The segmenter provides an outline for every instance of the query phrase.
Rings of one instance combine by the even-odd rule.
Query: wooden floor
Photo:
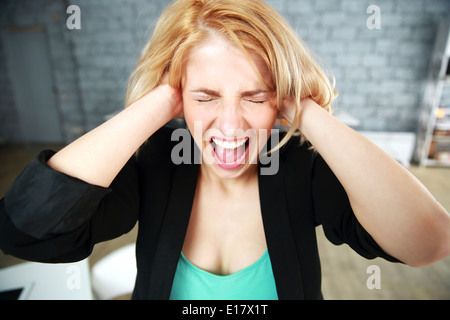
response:
[[[414,268],[400,264],[390,263],[381,259],[369,260],[360,257],[345,245],[335,246],[326,240],[320,227],[317,229],[323,276],[323,293],[325,299],[450,299],[450,257],[430,266],[419,268]],[[43,147],[38,145],[23,146],[0,146],[0,198],[4,195],[8,187],[23,168]],[[442,204],[450,212],[450,169],[440,168],[423,168],[413,167],[409,169],[431,192]],[[91,266],[107,254],[120,247],[135,241],[137,233],[137,226],[131,232],[117,239],[97,245],[89,259]],[[367,285],[369,277],[373,277],[373,273],[368,273],[368,267],[373,265],[379,267],[380,288],[369,289]],[[21,262],[21,260],[0,253],[0,268]],[[130,298],[129,294],[119,298]],[[59,146],[54,146],[55,150]]]

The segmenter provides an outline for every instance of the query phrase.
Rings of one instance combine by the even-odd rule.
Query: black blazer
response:
[[[47,160],[53,155],[53,151],[43,151],[23,171],[9,189],[0,203],[0,248],[6,253],[28,260],[53,263],[78,261],[89,256],[95,244],[117,237],[131,230],[138,220],[139,226],[136,248],[137,276],[132,299],[168,299],[187,228],[194,197],[199,169],[199,164],[185,164],[175,165],[171,160],[171,149],[179,141],[171,141],[172,129],[163,127],[142,146],[138,155],[131,158],[108,189],[92,185],[54,170],[46,165]],[[345,191],[320,155],[309,149],[307,144],[300,145],[297,138],[293,138],[279,152],[279,171],[273,175],[259,175],[259,189],[264,229],[279,299],[322,299],[321,288],[321,271],[315,231],[316,225],[322,225],[327,238],[334,244],[346,243],[362,256],[370,259],[380,256],[391,261],[398,261],[384,252],[358,222],[352,211]],[[192,148],[198,151],[191,137]]]

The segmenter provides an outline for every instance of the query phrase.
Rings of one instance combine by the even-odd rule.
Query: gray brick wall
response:
[[[68,142],[73,140],[85,131],[84,115],[80,108],[80,97],[78,88],[79,82],[76,76],[76,66],[74,62],[70,36],[66,27],[66,1],[42,0],[15,0],[13,1],[1,1],[0,6],[0,27],[21,26],[44,26],[47,34],[49,51],[53,74],[54,84],[54,90],[61,120],[64,139]],[[15,141],[20,139],[19,126],[19,121],[15,107],[13,92],[9,78],[6,57],[4,56],[3,39],[0,43],[0,117],[0,139],[4,141]]]
[[[361,130],[388,131],[416,131],[428,66],[438,21],[450,18],[450,0],[414,0],[410,1],[400,0],[371,0],[303,1],[289,0],[287,1],[267,1],[275,4],[308,45],[329,65],[336,79],[336,86],[340,94],[335,104],[335,110],[344,110],[361,120]],[[372,15],[366,11],[370,5],[376,5],[380,8],[381,18],[381,29],[367,29],[366,21]]]
[[[361,130],[390,131],[415,131],[417,124],[428,64],[438,21],[450,17],[450,0],[266,0],[287,19],[310,48],[324,60],[336,78],[336,85],[340,95],[335,104],[336,109],[345,111],[361,119]],[[170,1],[162,0],[11,0],[0,3],[0,26],[15,25],[44,25],[47,29],[58,101],[66,141],[71,141],[80,134],[100,124],[106,114],[122,109],[127,80],[143,45],[150,35],[157,18]],[[14,128],[17,121],[1,43],[0,46],[0,136],[5,140],[14,140]],[[77,4],[81,10],[81,30],[68,30],[66,26],[66,7],[71,4]],[[370,15],[366,11],[369,5],[378,5],[381,11],[381,29],[369,30],[365,24]]]
[[[150,36],[156,20],[169,2],[154,0],[150,1],[140,0],[133,1],[115,0],[70,0],[70,4],[78,5],[81,10],[81,30],[73,30],[69,33],[72,40],[80,85],[81,99],[84,112],[86,116],[86,129],[90,130],[102,122],[105,115],[123,108],[125,91],[129,75],[137,61],[140,51],[145,42]]]
[[[8,72],[6,68],[5,59],[6,59],[3,46],[0,43],[0,143],[7,139],[9,140],[16,135],[16,129],[18,125],[18,116],[14,107],[14,101],[12,91],[11,84],[8,77]]]

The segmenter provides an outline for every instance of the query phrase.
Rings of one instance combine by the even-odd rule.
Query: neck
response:
[[[201,164],[200,169],[200,173],[199,178],[201,182],[216,190],[220,190],[222,192],[227,195],[243,191],[248,188],[249,185],[253,183],[258,182],[258,165],[253,165],[250,167],[243,173],[237,177],[231,178],[223,178],[217,175],[209,166],[205,164]]]

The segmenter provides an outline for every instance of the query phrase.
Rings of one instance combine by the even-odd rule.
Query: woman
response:
[[[365,258],[381,257],[415,266],[427,265],[445,257],[450,253],[450,216],[411,174],[370,142],[332,117],[329,112],[336,93],[324,74],[292,30],[274,10],[259,0],[180,0],[169,7],[162,15],[130,79],[125,110],[57,153],[45,151],[32,161],[8,191],[1,203],[1,222],[0,243],[3,251],[26,259],[49,262],[75,261],[87,257],[96,243],[116,237],[129,231],[139,219],[136,255],[138,271],[133,299],[321,299],[320,266],[314,228],[321,223],[329,240],[336,244],[346,243]],[[201,162],[175,164],[173,151],[178,142],[164,124],[182,113],[196,144],[189,156],[201,155]],[[278,117],[286,119],[292,126],[270,153],[279,160],[279,166],[273,174],[261,174],[262,165],[258,160],[267,145],[273,146],[269,133]]]

